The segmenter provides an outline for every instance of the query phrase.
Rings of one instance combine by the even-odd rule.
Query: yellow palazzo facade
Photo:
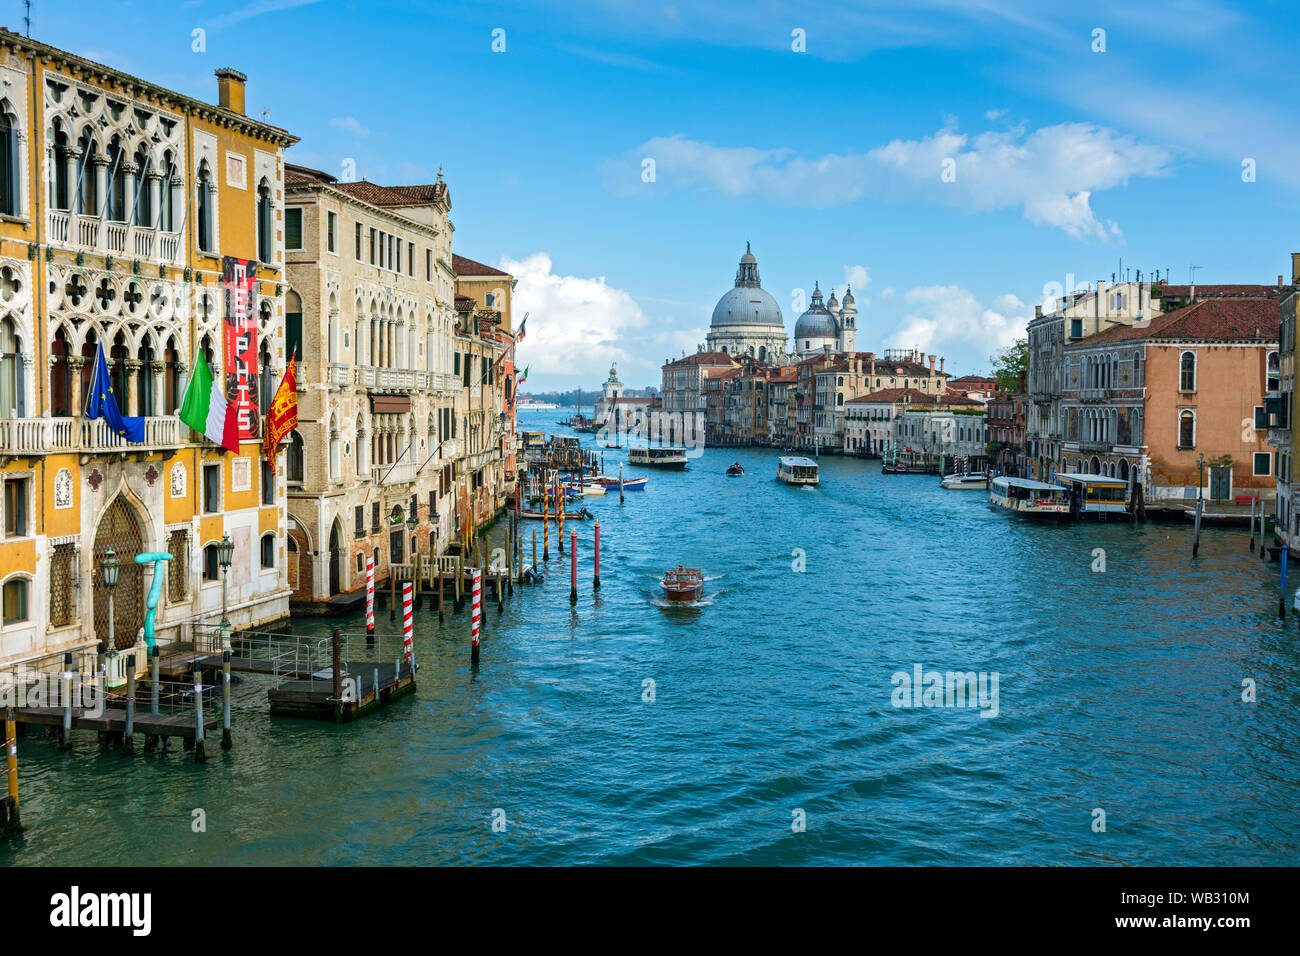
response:
[[[255,283],[257,403],[263,410],[284,371],[286,344],[283,223],[285,150],[296,138],[244,114],[245,76],[232,69],[217,70],[217,104],[205,103],[7,31],[0,33],[0,514],[4,521],[0,545],[0,666],[104,643],[123,652],[138,648],[152,570],[132,563],[135,553],[171,552],[155,622],[159,638],[186,639],[189,622],[220,620],[223,582],[215,545],[228,533],[236,546],[228,578],[228,617],[237,628],[285,617],[288,601],[283,450],[274,479],[263,463],[259,436],[245,440],[230,454],[182,424],[176,415],[197,354],[203,352],[216,380],[225,376],[223,257],[251,260]],[[97,349],[103,345],[121,414],[144,417],[145,442],[128,444],[83,411]],[[101,581],[100,562],[110,547],[123,565],[115,592],[113,641],[109,644],[108,593]]]

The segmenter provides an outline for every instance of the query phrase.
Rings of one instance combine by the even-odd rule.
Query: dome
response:
[[[794,333],[795,341],[827,338],[834,340],[837,335],[836,321],[832,314],[824,305],[818,282],[814,289],[809,307],[797,320]]]
[[[851,290],[851,286],[848,286],[844,297],[841,304],[846,308],[855,304],[855,300]]]
[[[742,325],[777,326],[784,327],[782,313],[775,299],[764,290],[758,287],[736,286],[722,296],[713,310],[711,327]]]

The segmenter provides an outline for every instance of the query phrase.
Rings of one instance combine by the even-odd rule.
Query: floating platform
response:
[[[290,680],[268,691],[271,715],[346,722],[356,719],[415,690],[415,672],[410,662],[402,662],[400,666],[393,664],[375,664],[364,662],[346,662],[343,667],[341,696],[335,698],[332,667],[319,672],[310,679]]]

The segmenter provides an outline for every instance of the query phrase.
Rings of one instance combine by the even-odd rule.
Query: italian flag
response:
[[[528,373],[530,366],[526,366],[525,368],[518,378],[518,382],[522,384],[527,379]]]
[[[236,415],[227,413],[230,407],[220,388],[220,383],[214,380],[204,356],[200,352],[196,357],[195,368],[185,392],[179,416],[181,421],[213,442],[233,452],[239,451]]]

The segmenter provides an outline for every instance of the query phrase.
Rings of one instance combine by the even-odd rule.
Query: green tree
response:
[[[1020,392],[1027,372],[1028,358],[1028,345],[1027,338],[1020,338],[1007,347],[990,357],[993,368],[993,374],[996,379],[999,390],[1010,393]]]

